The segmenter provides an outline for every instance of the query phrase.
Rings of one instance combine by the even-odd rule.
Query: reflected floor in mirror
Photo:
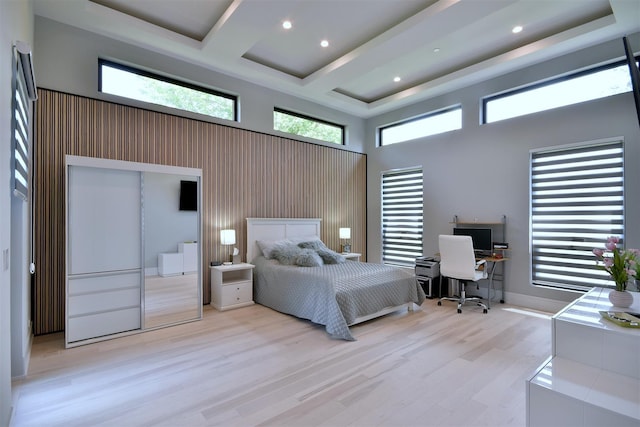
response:
[[[199,314],[198,273],[193,273],[165,277],[159,276],[145,276],[145,328],[151,328],[197,318]]]

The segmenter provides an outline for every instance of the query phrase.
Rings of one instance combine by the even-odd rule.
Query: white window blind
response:
[[[596,247],[604,248],[607,237],[614,235],[624,240],[624,161],[623,140],[608,140],[576,146],[531,152],[530,210],[531,228],[531,278],[533,284],[565,288],[585,290],[595,286],[612,286],[607,273],[595,268],[595,258],[591,250]]]
[[[14,94],[12,102],[12,110],[13,114],[12,121],[13,134],[14,190],[14,194],[23,198],[26,200],[28,196],[30,160],[30,128],[32,121],[32,103],[28,96],[24,73],[20,58],[18,57],[16,63],[15,83]]]
[[[382,173],[382,248],[383,264],[414,267],[416,258],[422,255],[423,245],[423,173],[421,167]]]

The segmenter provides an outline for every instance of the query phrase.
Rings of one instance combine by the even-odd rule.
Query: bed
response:
[[[247,218],[247,260],[255,265],[254,274],[254,302],[281,312],[325,326],[326,332],[333,338],[354,341],[349,326],[405,308],[412,311],[414,304],[421,305],[426,296],[410,270],[379,264],[350,261],[314,266],[282,265],[278,260],[265,257],[266,246],[271,242],[275,245],[284,242],[304,245],[308,242],[320,241],[320,219]]]

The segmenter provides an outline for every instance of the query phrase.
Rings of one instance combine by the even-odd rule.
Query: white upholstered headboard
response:
[[[250,263],[256,256],[260,254],[260,250],[256,243],[257,240],[276,240],[288,238],[320,236],[320,218],[247,218],[247,255],[246,260]]]

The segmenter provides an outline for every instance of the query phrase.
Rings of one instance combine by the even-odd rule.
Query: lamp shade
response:
[[[236,237],[235,230],[233,229],[224,229],[222,230],[221,231],[221,244],[224,245],[232,245],[236,244]]]
[[[351,237],[351,232],[350,228],[340,228],[339,231],[339,238],[342,239],[350,239]]]

